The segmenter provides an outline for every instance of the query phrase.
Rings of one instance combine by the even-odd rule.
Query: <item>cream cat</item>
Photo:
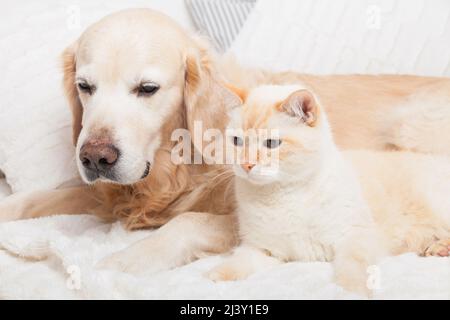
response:
[[[247,93],[234,88],[243,101],[243,107],[233,109],[227,133],[233,146],[228,152],[237,152],[239,163],[234,165],[239,227],[241,243],[223,263],[207,274],[212,280],[233,280],[242,279],[255,272],[286,261],[334,261],[336,282],[352,292],[369,293],[366,283],[368,267],[376,262],[377,258],[387,250],[393,253],[413,251],[429,255],[448,255],[450,234],[450,159],[408,153],[356,152],[340,152],[335,145],[326,115],[313,94],[299,86],[260,86]],[[255,140],[253,128],[259,130]]]

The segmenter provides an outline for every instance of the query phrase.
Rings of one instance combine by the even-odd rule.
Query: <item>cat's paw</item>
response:
[[[425,250],[423,254],[425,256],[435,256],[446,257],[450,256],[450,239],[444,239],[442,240],[438,240],[434,242],[428,247]]]
[[[206,277],[215,282],[224,281],[233,281],[245,279],[249,276],[249,273],[244,270],[236,265],[227,263],[218,266],[206,273]]]

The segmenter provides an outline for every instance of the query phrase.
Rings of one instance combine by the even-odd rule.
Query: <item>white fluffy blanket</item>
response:
[[[103,256],[123,248],[153,231],[126,232],[119,223],[105,224],[92,216],[80,215],[78,216],[60,216],[0,224],[0,299],[13,298],[47,299],[52,298],[73,298],[77,299],[88,298],[102,299],[106,298],[165,299],[174,298],[181,299],[311,299],[358,298],[335,285],[332,281],[332,268],[330,263],[289,263],[265,272],[254,275],[247,280],[229,283],[213,283],[202,275],[220,261],[221,257],[209,257],[176,269],[148,276],[140,277],[115,271],[98,269],[94,266]],[[401,256],[386,258],[379,263],[380,287],[375,293],[375,299],[423,299],[427,298],[450,299],[450,258],[420,258],[413,254],[406,254]]]
[[[118,224],[103,224],[94,217],[82,215],[78,216],[61,216],[0,224],[0,298],[161,298],[211,298],[250,298],[327,299],[355,297],[332,283],[332,266],[327,263],[289,263],[239,282],[214,284],[202,275],[220,261],[220,257],[205,258],[183,267],[141,278],[118,272],[95,269],[96,263],[107,254],[121,249],[152,231],[127,232]],[[440,70],[442,60],[448,63],[448,43],[441,39],[448,39],[449,7],[445,0],[434,1],[440,6],[426,5],[424,1],[374,1],[382,10],[381,30],[377,31],[363,27],[350,34],[357,36],[364,32],[364,53],[357,61],[352,55],[352,38],[336,37],[344,30],[336,25],[347,26],[346,19],[338,24],[343,12],[351,17],[367,17],[366,8],[360,4],[353,9],[346,0],[345,6],[330,10],[340,5],[327,6],[333,1],[312,1],[290,1],[261,1],[242,36],[232,50],[241,59],[254,64],[314,72],[349,72],[354,70],[371,72],[385,70],[384,66],[377,63],[363,64],[376,54],[393,53],[382,59],[399,63],[397,71],[431,74],[449,74],[448,69]],[[0,35],[6,43],[15,43],[2,53],[8,53],[11,59],[7,60],[11,76],[5,77],[8,81],[17,80],[17,88],[22,88],[24,67],[28,61],[36,67],[35,58],[58,52],[49,50],[38,41],[50,40],[50,45],[65,46],[70,40],[63,36],[64,42],[58,42],[48,36],[64,32],[67,7],[54,0],[39,1],[20,1],[21,6],[17,10],[17,1],[11,4],[2,16],[4,22]],[[380,262],[380,288],[375,294],[375,298],[395,299],[399,298],[420,299],[427,298],[450,299],[450,258],[420,258],[412,253],[387,259]],[[103,15],[119,6],[134,6],[144,2],[156,8],[173,5],[161,0],[109,1],[97,0],[93,5],[91,1],[82,1],[82,27],[97,16]],[[377,46],[378,50],[372,50],[371,44],[383,41],[382,34],[400,40],[389,45]],[[269,11],[270,18],[279,23],[291,11],[289,26],[264,21]],[[416,25],[422,31],[414,35],[415,42],[409,36],[410,24]],[[11,191],[0,181],[0,199]],[[43,104],[41,95],[45,90],[35,91],[40,94],[30,101]],[[21,146],[17,151],[18,162],[27,148]],[[404,19],[385,19],[398,16],[402,12],[408,12]],[[37,74],[36,69],[29,67],[30,79]],[[14,107],[15,95],[9,95],[13,98],[6,105]],[[319,37],[315,36],[321,30],[331,31]],[[7,85],[4,91],[11,94],[11,85]],[[54,28],[58,33],[40,32]],[[50,27],[49,21],[54,21],[58,28]],[[9,108],[9,121],[15,108]],[[40,81],[47,89],[50,82]],[[325,47],[330,42],[338,47]],[[82,30],[74,30],[72,38]],[[29,141],[16,137],[17,142]],[[182,11],[177,9],[172,11],[181,15]],[[253,32],[263,24],[259,33]],[[341,55],[343,60],[336,59],[335,55]],[[331,15],[324,18],[322,11]],[[359,8],[364,14],[357,15]],[[269,36],[271,45],[266,45]],[[317,49],[324,54],[318,56]],[[275,37],[279,32],[284,36]],[[37,83],[30,81],[34,88]],[[363,1],[366,5],[373,1]],[[420,14],[422,20],[415,19]],[[428,41],[429,30],[432,37]],[[327,42],[328,37],[335,41]],[[316,28],[317,24],[325,28]]]

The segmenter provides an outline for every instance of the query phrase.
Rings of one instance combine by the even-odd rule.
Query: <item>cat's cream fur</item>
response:
[[[261,172],[267,172],[266,163],[258,161],[249,166],[245,150],[249,145],[237,146],[243,163],[234,165],[236,180],[237,211],[241,244],[225,262],[209,272],[209,277],[215,280],[231,280],[242,279],[254,272],[285,261],[334,261],[337,283],[352,291],[367,292],[367,269],[384,252],[398,253],[408,251],[447,256],[450,236],[450,199],[446,193],[450,188],[450,162],[448,158],[404,153],[358,151],[340,152],[334,142],[327,118],[316,97],[309,91],[297,86],[272,86],[260,86],[243,95],[241,90],[237,93],[246,100],[242,108],[232,110],[230,128],[241,128],[245,132],[254,129],[279,130],[280,145],[278,171],[273,175],[261,177]],[[244,135],[241,139],[248,142]]]

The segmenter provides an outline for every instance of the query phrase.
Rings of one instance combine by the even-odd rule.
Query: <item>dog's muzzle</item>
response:
[[[116,180],[114,168],[119,158],[120,154],[119,150],[112,144],[108,141],[97,139],[88,140],[80,149],[79,158],[84,168],[86,177],[90,182],[102,177],[114,181]]]

